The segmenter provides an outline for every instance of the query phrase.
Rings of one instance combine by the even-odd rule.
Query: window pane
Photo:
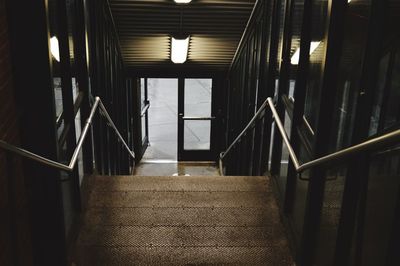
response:
[[[184,121],[184,150],[210,150],[210,139],[211,121]]]
[[[185,116],[189,116],[210,117],[211,115],[211,106],[212,84],[212,79],[185,79],[185,83],[184,102],[185,102],[184,111]]]

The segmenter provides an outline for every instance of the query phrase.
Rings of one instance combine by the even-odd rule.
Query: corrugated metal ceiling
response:
[[[194,0],[188,5],[178,5],[172,0],[110,0],[111,9],[118,32],[125,65],[129,69],[160,69],[181,67],[207,70],[223,69],[228,68],[230,64],[256,0]],[[190,34],[191,38],[189,52],[188,61],[181,66],[174,65],[170,60],[170,35],[181,31],[181,24],[183,32]]]

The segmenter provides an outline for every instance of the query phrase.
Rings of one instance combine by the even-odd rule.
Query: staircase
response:
[[[80,265],[226,265],[293,265],[283,227],[280,221],[277,205],[272,193],[269,178],[249,176],[161,176],[96,176],[90,178],[90,193],[85,214],[76,249],[75,264]]]

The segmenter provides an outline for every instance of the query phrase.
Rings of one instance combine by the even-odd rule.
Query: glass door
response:
[[[178,87],[179,91],[178,102],[178,161],[193,161],[200,160],[207,161],[214,160],[213,141],[213,126],[215,122],[214,110],[212,102],[213,88],[213,80],[210,78],[187,78],[183,79],[179,79],[179,83]]]

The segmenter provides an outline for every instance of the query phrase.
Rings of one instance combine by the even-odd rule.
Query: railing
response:
[[[135,155],[133,151],[131,151],[112,120],[107,111],[100,98],[96,97],[92,107],[88,118],[83,129],[69,164],[67,165],[46,158],[21,148],[17,147],[2,140],[0,140],[0,147],[6,150],[27,158],[49,166],[62,170],[70,172],[74,169],[78,158],[79,153],[87,136],[88,131],[91,124],[92,124],[92,120],[98,108],[106,118],[108,122],[108,124],[115,132],[132,158],[135,159]]]
[[[224,175],[223,164],[223,160],[226,156],[257,119],[260,115],[268,106],[272,114],[272,116],[275,121],[282,138],[289,151],[289,155],[295,168],[296,172],[301,173],[306,170],[326,163],[342,160],[359,153],[382,147],[382,146],[390,144],[400,140],[400,129],[358,144],[310,161],[302,164],[301,165],[290,142],[281,120],[274,105],[272,98],[268,97],[244,129],[232,143],[225,152],[220,153],[219,166],[221,175]]]

